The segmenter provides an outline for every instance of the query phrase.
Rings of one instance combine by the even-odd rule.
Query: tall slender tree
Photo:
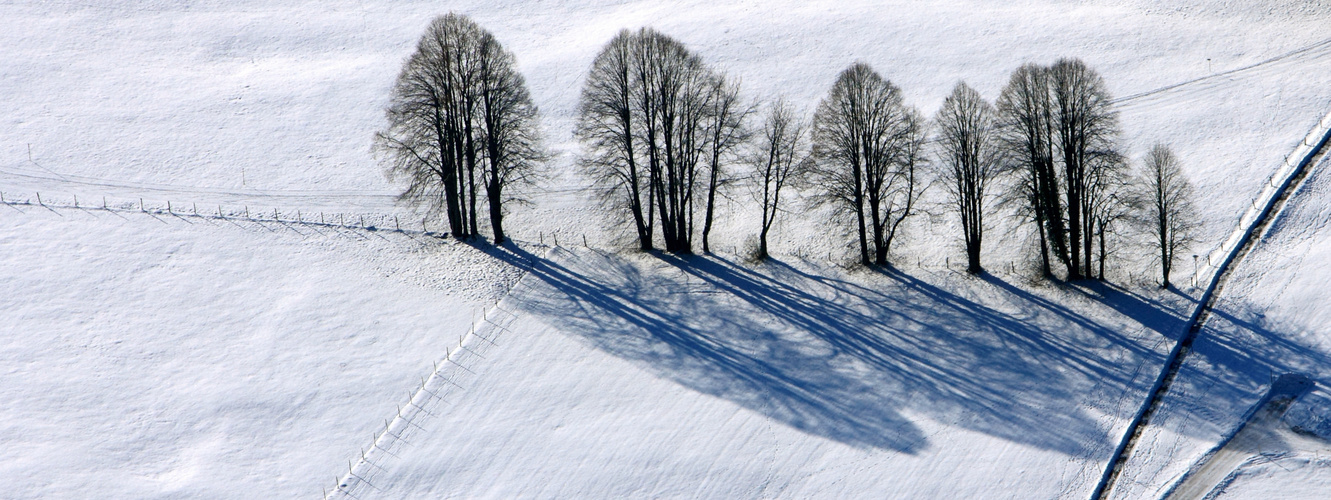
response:
[[[734,152],[750,138],[751,134],[745,123],[748,117],[754,110],[754,106],[743,104],[740,97],[740,88],[738,82],[726,78],[719,74],[714,80],[712,89],[711,108],[707,118],[707,129],[710,136],[708,142],[708,180],[704,221],[701,237],[704,252],[710,252],[709,239],[715,217],[715,208],[718,195],[730,177],[725,171],[726,166]]]
[[[1001,140],[1006,151],[1005,158],[1012,162],[1009,168],[1017,173],[1021,181],[1013,185],[1018,189],[1010,198],[1025,201],[1025,212],[1036,226],[1040,253],[1041,275],[1052,276],[1051,253],[1059,262],[1068,263],[1059,184],[1055,162],[1053,130],[1054,114],[1052,107],[1048,75],[1046,69],[1036,64],[1025,64],[1014,71],[997,100]]]
[[[999,161],[993,107],[976,91],[960,81],[944,102],[935,119],[940,160],[940,177],[946,182],[950,199],[960,219],[969,273],[982,273],[981,253],[986,205],[986,191],[999,172]]]
[[[1180,162],[1168,146],[1157,143],[1146,155],[1140,168],[1137,202],[1141,207],[1139,223],[1145,227],[1157,252],[1161,275],[1161,288],[1171,287],[1170,275],[1179,253],[1194,242],[1195,232],[1198,226],[1193,199],[1193,188],[1183,172]]]
[[[623,29],[603,48],[594,61],[581,93],[576,134],[585,147],[580,162],[602,189],[603,200],[631,216],[641,250],[648,251],[654,248],[653,238],[654,222],[651,212],[653,191],[637,140],[640,118],[636,106],[633,64],[636,42],[633,33]]]
[[[507,188],[533,183],[537,166],[548,160],[538,125],[538,111],[532,101],[523,76],[517,71],[515,58],[489,33],[484,33],[480,40],[477,79],[480,133],[484,147],[484,184],[488,207],[489,221],[494,243],[498,245],[506,241],[503,225],[505,203],[522,200],[511,193]]]
[[[1112,167],[1115,161],[1097,161],[1098,157],[1116,156],[1117,114],[1112,108],[1110,96],[1101,76],[1078,59],[1061,59],[1048,69],[1055,112],[1055,141],[1061,156],[1065,186],[1069,261],[1069,280],[1092,276],[1092,240],[1094,231],[1096,190],[1109,184],[1096,185],[1097,181],[1107,181],[1109,176],[1091,171],[1098,167]]]
[[[807,155],[807,125],[790,104],[783,99],[778,99],[769,109],[748,161],[753,179],[754,197],[760,204],[761,214],[758,255],[759,260],[768,258],[768,244],[769,234],[782,208],[782,194],[792,181],[797,181],[808,168],[812,160]]]

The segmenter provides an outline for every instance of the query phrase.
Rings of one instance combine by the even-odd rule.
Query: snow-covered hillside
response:
[[[390,209],[392,189],[369,153],[369,137],[382,126],[382,109],[401,63],[431,17],[451,10],[471,15],[514,51],[543,113],[549,143],[563,154],[555,165],[556,179],[532,209],[516,215],[512,228],[520,238],[558,230],[602,241],[598,215],[577,209],[587,201],[566,191],[584,183],[571,174],[573,115],[582,78],[598,48],[618,30],[650,24],[682,40],[713,64],[741,78],[749,98],[767,101],[781,95],[810,111],[841,69],[857,59],[869,63],[902,88],[908,102],[931,115],[959,78],[993,99],[1012,69],[1027,61],[1050,63],[1058,57],[1079,56],[1103,74],[1115,95],[1127,97],[1196,78],[1216,77],[1121,103],[1128,149],[1135,157],[1156,141],[1172,143],[1203,192],[1214,194],[1205,214],[1213,235],[1225,234],[1256,186],[1331,104],[1324,76],[1331,71],[1331,43],[1291,55],[1324,39],[1328,9],[1306,2],[1211,2],[1193,7],[1023,1],[1002,5],[974,2],[491,2],[313,2],[279,5],[268,2],[135,2],[128,4],[23,1],[3,4],[4,79],[0,79],[1,148],[8,189],[136,200],[243,204],[309,210]],[[828,249],[795,227],[779,233],[784,246],[821,254]],[[720,231],[724,246],[739,246],[749,225],[736,217],[732,231]],[[923,246],[951,236],[926,233],[916,236]],[[1222,73],[1285,55],[1289,57],[1236,73]]]
[[[405,236],[292,225],[6,205],[0,218],[1,310],[0,426],[8,456],[0,466],[7,498],[161,497],[198,498],[310,497],[344,465],[347,451],[370,436],[414,382],[484,308],[518,278],[513,269],[464,245],[428,243]]]
[[[959,78],[992,99],[1017,65],[1075,55],[1102,73],[1120,102],[1125,147],[1135,158],[1154,142],[1171,143],[1202,196],[1202,255],[1226,238],[1273,171],[1331,106],[1331,9],[1315,1],[1207,2],[1187,8],[1145,2],[574,2],[82,2],[14,0],[0,3],[0,194],[0,228],[0,434],[9,458],[0,463],[5,498],[147,497],[309,498],[335,486],[368,448],[375,460],[352,468],[370,479],[358,497],[885,497],[1083,498],[1088,494],[1194,302],[1195,291],[1158,292],[1123,276],[1112,287],[1052,287],[1023,277],[1024,238],[993,235],[986,257],[996,275],[969,279],[941,264],[960,255],[949,217],[920,219],[891,272],[848,271],[836,265],[847,242],[828,234],[819,213],[780,224],[771,265],[750,265],[736,256],[754,226],[742,190],[729,205],[717,256],[683,259],[621,252],[572,165],[579,148],[570,135],[580,83],[597,49],[619,29],[651,25],[685,42],[708,62],[739,77],[749,99],[786,98],[810,111],[845,65],[864,60],[902,88],[907,101],[931,115]],[[496,250],[407,233],[297,223],[321,216],[397,215],[410,228],[423,221],[401,205],[368,148],[398,68],[431,18],[451,10],[469,14],[517,55],[556,153],[547,181],[510,220],[519,246]],[[1318,319],[1325,286],[1317,272],[1326,175],[1319,170],[1227,287],[1143,460],[1126,470],[1124,498],[1159,494],[1237,424],[1276,372],[1296,370],[1327,381],[1329,334]],[[375,455],[373,440],[443,358],[461,352],[459,386],[434,404],[393,455]],[[1326,482],[1326,462],[1303,453],[1244,466],[1225,498],[1260,498],[1262,485],[1306,481],[1309,498]],[[498,309],[511,318],[498,342],[464,338],[481,312],[503,297]],[[1306,421],[1326,412],[1323,394],[1290,411]],[[229,220],[151,212],[171,202],[178,212],[235,213]],[[1142,262],[1128,251],[1126,271],[1140,274]],[[276,210],[284,222],[243,218]]]

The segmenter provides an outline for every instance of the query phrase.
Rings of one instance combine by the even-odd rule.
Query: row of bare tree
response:
[[[1118,143],[1118,119],[1102,77],[1078,59],[1063,59],[1048,67],[1027,63],[1013,72],[993,107],[965,83],[958,84],[935,118],[942,177],[961,220],[970,273],[982,271],[980,256],[988,189],[996,182],[1008,181],[998,199],[1035,226],[1041,274],[1053,276],[1051,260],[1061,263],[1069,279],[1104,278],[1111,238],[1123,225],[1147,236],[1159,251],[1163,286],[1169,286],[1169,275],[1178,253],[1191,243],[1196,226],[1190,186],[1170,148],[1157,144],[1147,155],[1136,174],[1132,173]]]
[[[659,240],[670,253],[693,253],[697,236],[705,253],[724,191],[739,183],[749,187],[761,218],[756,257],[767,257],[769,233],[796,193],[809,205],[826,207],[856,236],[861,263],[884,266],[906,220],[918,213],[926,186],[941,182],[960,225],[970,273],[979,273],[987,217],[1002,211],[1030,224],[1043,275],[1052,276],[1056,262],[1068,279],[1102,277],[1120,229],[1139,228],[1157,247],[1164,285],[1194,226],[1189,187],[1176,158],[1164,145],[1152,149],[1135,175],[1120,150],[1117,114],[1102,77],[1077,59],[1063,59],[1050,66],[1028,64],[1016,69],[993,105],[964,83],[958,84],[931,121],[904,101],[900,89],[862,62],[843,70],[809,121],[783,98],[763,107],[743,100],[738,82],[710,66],[680,42],[651,28],[620,31],[596,56],[581,91],[575,135],[584,147],[578,162],[618,221],[632,228],[640,250],[653,250]],[[453,235],[477,236],[477,187],[483,185],[495,242],[503,242],[502,219],[509,186],[533,181],[535,166],[544,161],[534,105],[510,54],[490,34],[462,15],[449,14],[433,21],[399,76],[388,111],[389,128],[376,136],[376,149],[385,154],[390,176],[408,179],[404,197],[447,216]]]

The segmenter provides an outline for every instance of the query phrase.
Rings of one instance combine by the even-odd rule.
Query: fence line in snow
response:
[[[447,237],[449,232],[432,230],[428,218],[406,220],[398,214],[378,212],[331,212],[319,211],[305,212],[299,209],[283,212],[277,208],[268,209],[256,207],[253,211],[249,205],[231,206],[220,204],[201,207],[196,203],[180,204],[168,200],[164,202],[153,202],[140,198],[130,201],[118,199],[113,203],[105,196],[91,204],[82,201],[74,194],[69,199],[53,198],[48,194],[44,199],[39,190],[29,194],[0,191],[0,203],[11,207],[20,206],[42,207],[53,210],[57,208],[114,213],[140,213],[152,215],[167,215],[182,218],[190,217],[203,219],[239,221],[260,223],[265,222],[327,228],[393,232],[424,236]]]
[[[1286,185],[1293,175],[1300,171],[1316,148],[1325,142],[1331,134],[1331,113],[1327,113],[1312,129],[1275,170],[1259,192],[1252,199],[1239,218],[1229,236],[1215,248],[1205,254],[1204,262],[1198,262],[1192,281],[1196,283],[1204,283],[1214,274],[1225,259],[1244,239],[1245,231],[1264,213],[1271,198]]]
[[[459,337],[457,345],[447,349],[443,359],[435,363],[430,376],[422,379],[414,391],[409,393],[405,404],[399,404],[397,412],[373,435],[369,448],[362,448],[359,455],[348,462],[348,471],[337,479],[333,490],[324,490],[324,500],[339,498],[361,499],[362,495],[384,492],[387,484],[374,482],[388,471],[389,461],[401,459],[399,454],[415,445],[410,439],[435,431],[425,426],[447,405],[452,404],[448,397],[466,389],[461,383],[478,374],[472,369],[492,348],[500,345],[516,317],[514,313],[504,308],[503,297],[479,315],[466,333]]]

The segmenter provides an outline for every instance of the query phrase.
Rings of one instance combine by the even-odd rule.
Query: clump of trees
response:
[[[747,110],[738,100],[739,87],[709,67],[679,41],[652,29],[644,28],[634,32],[624,30],[614,37],[595,58],[580,97],[576,135],[587,150],[580,161],[612,207],[632,220],[641,250],[653,250],[655,230],[659,225],[666,252],[692,253],[700,198],[706,203],[702,210],[704,242],[711,229],[717,190],[723,185],[724,169],[745,135],[743,124]]]
[[[1106,232],[1124,162],[1117,149],[1118,123],[1107,89],[1101,77],[1078,59],[1063,59],[1048,67],[1028,63],[1014,71],[999,97],[997,105],[1002,141],[1010,165],[1020,178],[1015,196],[1028,204],[1026,212],[1037,226],[1042,274],[1052,275],[1051,258],[1062,264],[1069,280],[1093,276],[1095,235]],[[1108,255],[1102,246],[1100,256]]]
[[[496,245],[506,240],[503,224],[506,203],[521,200],[509,189],[532,181],[538,165],[546,159],[539,132],[537,111],[511,53],[504,49],[495,37],[465,16],[449,13],[432,21],[398,76],[386,114],[389,126],[375,135],[374,147],[384,160],[389,178],[407,180],[401,199],[426,208],[433,214],[445,213],[451,233],[460,239],[481,234],[477,213],[478,187],[484,190],[489,227]]]

